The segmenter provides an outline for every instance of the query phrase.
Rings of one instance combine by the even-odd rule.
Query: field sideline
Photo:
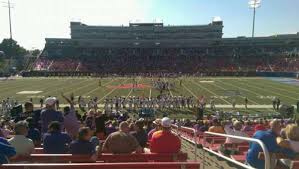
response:
[[[168,91],[171,96],[191,96],[198,97],[204,95],[207,99],[207,104],[211,96],[215,97],[215,104],[223,107],[224,108],[229,106],[234,98],[239,108],[241,108],[244,103],[244,97],[247,97],[252,108],[263,108],[267,109],[271,107],[273,97],[279,97],[282,103],[293,105],[299,100],[299,86],[287,84],[265,78],[248,78],[220,77],[212,78],[206,77],[204,78],[180,78],[176,79],[170,78],[161,78],[162,81],[174,82],[176,84],[174,89]],[[87,99],[97,96],[102,103],[106,97],[122,96],[125,97],[133,96],[154,97],[159,96],[159,91],[151,87],[152,78],[147,78],[135,77],[138,84],[145,86],[134,90],[129,86],[133,83],[133,78],[105,78],[101,79],[102,87],[99,86],[99,79],[95,78],[20,78],[12,80],[0,80],[0,95],[1,99],[11,97],[22,103],[33,97],[34,104],[39,104],[39,97],[56,96],[60,99],[61,103],[65,103],[60,96],[61,91],[67,96],[74,92],[75,97],[81,95]],[[179,85],[179,79],[182,79],[182,86]]]

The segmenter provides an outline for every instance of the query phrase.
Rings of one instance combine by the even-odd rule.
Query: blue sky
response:
[[[28,49],[37,48],[42,49],[45,43],[44,38],[49,37],[66,38],[70,38],[69,21],[80,21],[87,24],[94,25],[128,25],[129,21],[139,20],[149,22],[155,19],[163,20],[164,24],[179,25],[205,24],[210,23],[214,16],[220,16],[224,23],[224,37],[251,36],[252,20],[252,10],[248,8],[248,0],[12,0],[14,4],[14,9],[12,10],[13,24],[13,37],[22,45]],[[276,34],[294,33],[299,32],[299,0],[262,0],[262,6],[257,10],[256,27],[256,36],[266,36]],[[7,15],[7,9],[0,7],[0,40],[9,37],[9,31]]]

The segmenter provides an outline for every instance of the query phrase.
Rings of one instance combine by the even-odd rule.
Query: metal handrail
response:
[[[172,125],[172,127],[176,128],[176,131],[179,136],[180,137],[181,137],[190,142],[194,144],[195,147],[194,152],[195,150],[194,155],[194,160],[197,161],[197,131],[195,129],[191,128],[184,127],[176,125]],[[192,130],[193,132],[194,139],[193,141],[188,138],[187,138],[183,136],[181,136],[180,129],[183,128],[184,128],[188,130]]]
[[[204,132],[204,141],[206,136],[207,135],[211,135],[220,136],[228,138],[233,138],[247,141],[254,142],[258,143],[261,147],[264,153],[265,159],[265,169],[271,169],[270,161],[270,157],[269,152],[267,148],[264,143],[260,140],[252,138],[237,136],[230,135],[217,133],[211,132]],[[226,159],[236,164],[249,169],[252,169],[252,167],[231,159],[220,154],[215,152],[214,154]],[[206,148],[204,148],[204,149],[210,151]]]

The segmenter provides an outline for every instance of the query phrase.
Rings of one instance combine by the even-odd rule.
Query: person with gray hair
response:
[[[12,147],[14,147],[16,151],[16,155],[28,156],[29,155],[33,152],[34,148],[34,144],[32,140],[27,138],[26,137],[28,133],[28,126],[26,122],[24,121],[18,121],[20,122],[16,123],[14,130],[15,134],[16,135],[12,138],[8,140]]]
[[[241,131],[243,125],[239,120],[238,122],[237,120],[233,122],[233,128],[229,128],[231,127],[228,125],[225,126],[224,129],[226,133],[226,134],[231,135],[244,137],[248,137],[248,136],[245,132]],[[241,143],[245,141],[243,140],[232,138],[227,138],[226,141],[226,143]]]

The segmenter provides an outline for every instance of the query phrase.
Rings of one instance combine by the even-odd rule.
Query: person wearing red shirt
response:
[[[164,117],[161,121],[162,130],[154,133],[150,141],[150,152],[153,153],[176,153],[180,152],[181,144],[179,137],[171,133],[171,121],[168,117]]]

